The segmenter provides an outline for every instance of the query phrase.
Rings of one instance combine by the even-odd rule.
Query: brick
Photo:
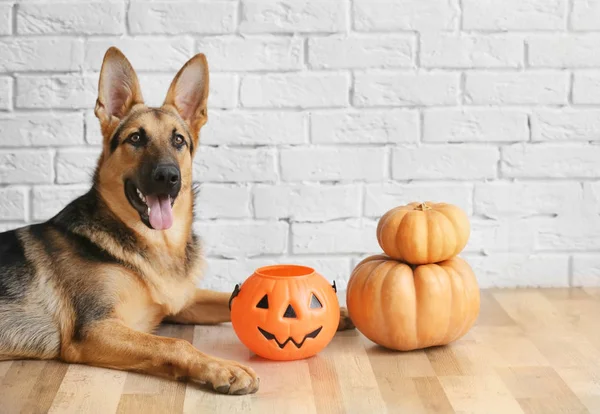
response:
[[[0,60],[0,71],[41,71],[45,70],[52,71],[73,71],[80,70],[82,66],[84,49],[82,40],[74,40],[62,38],[46,39],[16,38],[9,38],[7,39],[0,39],[0,56],[2,56],[2,60]]]
[[[220,222],[199,222],[194,224],[194,228],[202,240],[205,254],[209,255],[218,255],[226,258],[249,257],[265,254],[283,254],[287,248],[288,232],[288,224],[284,222]]]
[[[83,144],[83,120],[81,114],[77,113],[43,114],[34,113],[30,114],[17,113],[15,114],[0,115],[0,146],[5,147],[48,146],[59,146]]]
[[[543,145],[526,145],[516,144],[502,149],[501,174],[506,177],[550,178],[597,177],[600,173],[600,166],[598,160],[600,156],[600,147],[584,145],[557,145],[553,144]]]
[[[593,0],[573,0],[572,4],[571,19],[571,25],[574,30],[600,30],[600,3]]]
[[[0,222],[0,232],[4,232],[13,230],[26,226],[26,223],[22,222]]]
[[[525,72],[513,73],[501,72],[495,73],[481,72],[479,73],[467,73],[465,84],[465,102],[473,104],[566,104],[569,91],[569,75],[565,72]]]
[[[463,29],[470,30],[496,31],[501,30],[563,30],[566,26],[567,0],[508,0],[500,3],[494,0],[463,0]]]
[[[242,0],[240,31],[247,33],[263,33],[334,32],[345,31],[347,24],[346,2],[337,0],[321,0],[317,1],[307,0],[274,0],[270,1],[258,0]]]
[[[403,184],[389,182],[383,183],[367,184],[365,188],[365,203],[364,216],[379,218],[389,210],[395,207],[417,201],[423,201],[444,202],[453,204],[463,209],[467,214],[471,214],[472,210],[472,186],[468,184],[443,183]]]
[[[497,148],[465,145],[455,145],[450,147],[430,146],[415,148],[394,148],[392,154],[392,174],[394,179],[402,180],[417,179],[455,179],[459,180],[474,179],[488,179],[496,177],[497,163],[499,159],[499,152]]]
[[[21,2],[16,10],[16,29],[18,34],[88,34],[123,34],[125,27],[125,6],[123,1],[97,0],[99,1],[71,2],[61,1]]]
[[[220,34],[234,32],[236,25],[236,2],[230,1],[199,2],[195,1],[154,1],[150,3],[143,1],[134,1],[129,5],[128,19],[129,27],[132,34],[180,34],[184,33],[201,34]]]
[[[12,28],[12,15],[13,3],[0,3],[0,35],[7,35],[11,34]]]
[[[165,38],[152,37],[150,38],[145,37],[143,38],[93,38],[87,39],[84,65],[87,70],[100,70],[105,52],[112,46],[118,47],[127,57],[136,71],[173,71],[173,77],[178,70],[193,56],[193,40],[187,37]]]
[[[249,75],[242,78],[240,94],[241,102],[244,107],[306,108],[335,107],[348,106],[349,77],[345,74],[301,73],[284,74]]]
[[[210,78],[209,97],[208,101],[209,108],[216,109],[230,109],[237,106],[238,86],[239,81],[237,75],[227,74],[211,74]]]
[[[359,31],[393,31],[397,30],[412,31],[429,31],[452,30],[457,28],[460,14],[459,4],[458,0],[431,0],[427,1],[415,0],[354,0],[354,28]]]
[[[583,195],[582,204],[578,203],[579,200],[571,201],[571,203],[574,207],[580,209],[575,211],[581,214],[589,214],[593,215],[600,214],[600,182],[595,181],[593,182],[583,182]]]
[[[56,182],[60,184],[85,183],[90,183],[100,155],[100,150],[95,148],[91,149],[70,149],[62,150],[57,153],[56,164]]]
[[[301,69],[303,64],[303,39],[296,37],[248,37],[229,36],[225,37],[205,37],[198,40],[197,45],[198,52],[205,53],[212,70],[223,71],[284,70]]]
[[[230,218],[235,219],[248,218],[251,216],[250,205],[251,201],[250,194],[250,189],[247,185],[229,184],[215,184],[205,183],[199,186],[195,202],[196,218],[203,219]]]
[[[509,217],[522,218],[534,216],[542,216],[561,215],[571,213],[582,197],[582,191],[580,183],[562,182],[551,182],[545,183],[535,182],[531,183],[515,182],[497,182],[493,183],[476,183],[474,196],[475,204],[475,214],[481,215],[495,219]]]
[[[18,184],[49,183],[53,181],[53,153],[49,150],[17,150],[4,150],[0,151],[0,184]]]
[[[529,137],[528,119],[526,113],[518,110],[504,109],[458,108],[426,109],[424,113],[423,141],[430,142],[504,142],[527,141]]]
[[[575,72],[573,76],[573,88],[572,95],[573,103],[578,104],[592,104],[590,105],[600,104],[600,72],[590,72],[587,71],[583,72]]]
[[[524,46],[523,40],[515,36],[493,34],[489,35],[482,34],[474,35],[464,34],[424,33],[421,36],[420,61],[421,67],[436,68],[462,68],[466,69],[477,68],[518,68],[523,66]]]
[[[238,80],[237,75],[229,74],[211,74],[210,78],[208,103],[209,111],[209,123],[211,115],[210,109],[229,109],[234,108],[237,104],[237,98]],[[150,106],[161,106],[164,101],[170,85],[176,73],[170,75],[148,74],[138,75],[145,103]]]
[[[292,250],[294,254],[333,254],[337,253],[358,254],[379,251],[379,248],[376,237],[376,221],[372,221],[363,219],[353,219],[349,220],[323,223],[294,223],[291,228],[292,234]]]
[[[26,220],[25,211],[26,213],[28,198],[28,190],[22,187],[5,187],[0,189],[0,217],[4,220]]]
[[[600,110],[591,109],[591,110],[586,109],[582,110],[565,108],[560,110],[547,109],[534,111],[531,118],[531,123],[532,139],[535,141],[571,141],[578,140],[589,141],[600,140]]]
[[[103,138],[101,133],[99,121],[92,110],[90,110],[85,113],[85,120],[84,118],[85,126],[85,140],[87,144],[94,145],[102,145],[103,141]]]
[[[255,214],[257,218],[290,219],[294,221],[321,221],[360,216],[361,188],[356,185],[326,185],[304,184],[282,184],[273,185],[260,185],[255,187],[253,197]]]
[[[526,219],[515,219],[511,218],[496,220],[488,220],[476,218],[471,218],[471,234],[464,252],[492,253],[493,252],[513,252],[517,253],[534,252],[536,243],[536,226],[539,221],[530,218]]]
[[[402,106],[455,104],[458,102],[459,78],[459,73],[405,73],[383,72],[374,72],[370,73],[356,73],[355,78],[353,101],[355,105],[363,107],[370,106]]]
[[[600,256],[596,253],[592,254],[578,254],[573,256],[573,278],[572,280],[573,286],[595,287],[600,286]]]
[[[409,67],[413,66],[416,46],[414,35],[385,35],[375,37],[337,35],[328,37],[316,37],[308,39],[308,62],[313,69],[336,69]]]
[[[90,75],[51,75],[39,76],[17,76],[17,88],[18,92],[16,105],[20,108],[61,108],[68,109],[93,108],[95,104],[97,96],[97,77]]]
[[[236,106],[237,94],[237,75],[223,74],[210,74],[210,80],[208,106],[210,111],[211,109],[229,109]],[[176,73],[171,75],[151,74],[142,74],[138,76],[145,102],[149,106],[161,106],[164,101],[170,85]],[[209,122],[210,120],[210,112],[209,113]]]
[[[206,147],[201,146],[195,159],[193,168],[194,180],[204,182],[264,182],[275,181],[277,177],[275,168],[276,160],[276,156],[273,150],[269,149],[238,149]]]
[[[499,253],[494,255],[484,256],[476,256],[466,255],[465,257],[470,264],[478,280],[480,288],[507,287],[569,287],[569,260],[568,256],[538,254],[534,255],[514,253]]]
[[[6,76],[0,76],[0,110],[10,110],[12,107],[13,93],[12,88],[13,90],[13,78]]]
[[[362,111],[356,112],[311,112],[311,139],[313,143],[349,144],[354,143],[382,143],[415,142],[419,141],[419,114],[415,111],[393,109],[393,110]]]
[[[596,250],[600,249],[600,218],[597,214],[591,215],[585,215],[577,214],[575,215],[545,220],[537,226],[536,244],[537,250],[552,251],[577,251]]]
[[[67,204],[84,194],[89,190],[89,186],[77,185],[51,185],[46,186],[37,186],[33,188],[33,207],[32,218],[37,221],[43,221],[51,218],[62,210]]]
[[[385,149],[381,148],[297,148],[295,149],[282,149],[280,153],[281,159],[281,170],[283,181],[328,181],[351,180],[379,181],[385,177]]]
[[[553,35],[528,38],[528,53],[530,66],[535,67],[560,68],[579,68],[596,67],[600,66],[600,58],[596,52],[598,43],[600,42],[600,35],[596,34],[577,35],[565,34]]]
[[[306,142],[305,131],[306,118],[304,114],[297,112],[247,112],[213,111],[209,113],[209,121],[202,131],[202,143],[209,145],[262,145],[301,144]]]
[[[230,291],[235,284],[241,283],[252,274],[258,268],[265,266],[280,264],[281,262],[292,263],[297,259],[293,256],[281,258],[281,260],[270,258],[236,259],[225,259],[208,257],[206,260],[207,264],[206,275],[203,279],[202,283],[202,287],[208,289]],[[332,283],[335,280],[339,293],[345,289],[350,274],[351,264],[351,258],[336,258],[308,257],[302,256],[301,265],[311,267]]]

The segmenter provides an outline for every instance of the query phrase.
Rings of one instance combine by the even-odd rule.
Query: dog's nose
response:
[[[180,173],[179,169],[176,165],[172,164],[159,164],[154,170],[153,175],[153,179],[156,184],[159,185],[165,189],[170,190],[178,184],[180,180]]]

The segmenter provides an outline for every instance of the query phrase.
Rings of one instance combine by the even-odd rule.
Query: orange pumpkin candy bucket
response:
[[[334,282],[333,286],[322,276],[309,267],[294,265],[274,265],[257,269],[241,286],[237,285],[231,296],[230,303],[232,325],[240,341],[253,352],[262,357],[273,360],[296,360],[311,357],[324,349],[334,336],[339,323],[340,311]]]

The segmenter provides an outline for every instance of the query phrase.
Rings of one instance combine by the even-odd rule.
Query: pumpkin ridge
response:
[[[429,237],[427,249],[428,249],[428,261],[432,261],[432,254],[434,257],[439,256],[434,254],[435,253],[433,243],[437,242],[437,239],[441,237],[443,241],[440,250],[441,256],[445,252],[446,242],[447,237],[445,237],[442,227],[437,219],[431,219],[430,217],[429,223],[432,223],[435,227],[435,231],[428,232],[428,236],[433,233],[434,237]],[[437,214],[437,210],[432,210],[431,216],[435,216]]]
[[[449,220],[453,227],[457,236],[457,237],[462,234],[461,229],[458,222],[452,219],[451,214],[446,214],[448,209],[449,208],[443,208],[437,211],[442,215],[448,220]],[[467,235],[467,240],[465,243],[461,240],[457,242],[454,252],[454,256],[458,255],[466,245],[467,242],[470,235],[470,223],[469,226],[469,235]],[[465,246],[460,247],[463,242]],[[463,211],[459,209],[455,209],[461,212]],[[462,213],[466,216],[466,213]],[[467,218],[467,223],[469,223]]]
[[[470,303],[467,299],[464,277],[463,274],[465,272],[459,272],[454,266],[460,260],[457,256],[444,262],[440,265],[448,274],[452,278],[456,277],[461,280],[463,297],[463,301]],[[451,342],[465,334],[465,329],[469,326],[473,324],[470,323],[470,319],[463,319],[461,323],[460,328],[455,335],[449,338],[447,333],[447,338],[448,342]]]
[[[464,275],[460,272],[459,272],[453,267],[452,269],[453,273],[457,276],[457,280],[460,280],[462,291],[461,289],[461,293],[464,298],[464,302],[471,303],[468,299],[468,294],[465,285]],[[465,318],[460,328],[457,332],[452,339],[453,340],[465,334],[467,329],[471,325],[470,320]]]
[[[458,237],[458,232],[455,224],[449,217],[439,210],[435,210],[435,212],[438,216],[439,220],[435,220],[439,230],[442,235],[443,244],[442,245],[442,253],[444,253],[439,255],[441,256],[447,257],[446,251],[449,250],[453,253],[456,251],[459,245],[456,240],[456,237]],[[443,227],[438,222],[444,220],[450,224],[450,226],[454,231],[454,237],[450,238],[446,237],[443,231]],[[448,243],[453,240],[454,246],[449,246]]]
[[[454,289],[452,288],[453,284],[453,275],[448,272],[443,266],[439,266],[440,268],[448,274],[450,282],[450,293],[449,291],[450,297],[448,313],[450,315],[452,315],[454,302],[455,298],[454,297]],[[444,341],[448,341],[449,339],[450,332],[452,325],[450,318],[449,317],[448,324],[444,337]],[[463,327],[461,324],[461,328],[460,331],[462,331]],[[464,325],[464,320],[463,323]],[[453,337],[452,340],[454,339]]]

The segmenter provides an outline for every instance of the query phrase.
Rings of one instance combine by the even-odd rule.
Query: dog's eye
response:
[[[176,147],[180,147],[184,145],[185,144],[185,140],[183,136],[180,134],[175,134],[173,138],[173,143]]]
[[[141,139],[139,133],[134,133],[130,135],[129,140],[133,143],[139,143]]]

